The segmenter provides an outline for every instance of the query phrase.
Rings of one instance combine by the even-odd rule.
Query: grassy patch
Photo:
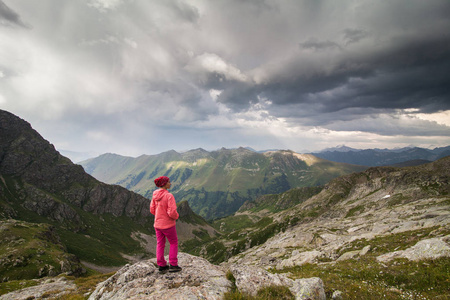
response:
[[[367,245],[371,245],[370,255],[379,255],[390,252],[399,250],[403,250],[410,247],[414,245],[419,241],[426,238],[433,232],[439,228],[437,227],[431,227],[422,229],[383,236],[376,237],[370,240],[363,239],[359,239],[352,242],[337,250],[337,254],[341,255],[346,252],[356,250],[360,250]],[[445,235],[450,233],[450,232],[446,231],[440,231],[439,234]]]
[[[45,224],[38,224],[19,221],[7,221],[1,222],[2,228],[0,243],[0,280],[3,281],[32,279],[47,276],[54,276],[63,272],[74,271],[72,272],[80,271],[81,266],[73,255],[67,253],[64,247],[52,226]],[[66,267],[62,270],[62,261]]]
[[[73,293],[64,296],[61,300],[69,300],[88,299],[85,295],[93,292],[98,284],[104,281],[113,275],[114,273],[101,274],[94,271],[90,271],[86,276],[76,278],[70,277],[66,278],[73,280],[77,287],[77,291]]]
[[[254,223],[250,218],[249,216],[245,215],[238,215],[234,216],[235,215],[215,220],[211,224],[216,230],[227,233],[230,232],[243,228],[247,227],[251,227]]]
[[[360,205],[356,206],[350,209],[346,215],[345,218],[351,217],[359,214],[364,211],[364,207],[363,205]]]
[[[404,194],[400,193],[398,194],[394,194],[396,195],[391,196],[387,204],[389,208],[403,203],[407,198],[402,195]]]
[[[295,298],[291,291],[290,291],[288,287],[283,286],[279,286],[271,285],[273,286],[268,286],[261,289],[257,291],[257,295],[253,296],[246,294],[240,292],[235,289],[225,294],[223,299],[226,300],[290,300]]]
[[[29,287],[34,286],[38,284],[38,280],[10,280],[12,281],[4,282],[0,283],[0,295],[6,294],[13,291]]]

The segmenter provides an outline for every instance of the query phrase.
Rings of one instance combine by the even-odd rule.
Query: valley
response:
[[[222,149],[210,152],[200,149],[191,150],[183,153],[172,151],[165,152],[157,155],[143,155],[137,158],[125,157],[113,154],[106,154],[80,163],[87,172],[99,180],[109,184],[117,184],[149,198],[154,189],[153,179],[160,175],[170,176],[173,186],[171,190],[178,202],[186,199],[194,212],[209,220],[228,216],[234,213],[247,201],[251,201],[262,195],[281,193],[293,188],[321,186],[336,177],[354,172],[365,170],[368,167],[328,161],[308,154],[299,154],[292,151],[271,151],[263,153],[258,153],[241,147],[237,149]]]

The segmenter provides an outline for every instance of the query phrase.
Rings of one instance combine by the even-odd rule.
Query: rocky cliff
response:
[[[12,201],[20,201],[23,207],[45,217],[61,222],[69,222],[76,230],[83,229],[86,225],[75,208],[79,208],[84,211],[99,214],[107,213],[116,216],[126,216],[145,223],[150,214],[148,210],[148,199],[120,187],[103,184],[87,174],[81,166],[73,164],[70,160],[60,155],[51,144],[44,139],[25,121],[5,111],[0,111],[0,173],[2,181],[1,190],[3,210],[2,216],[15,217],[18,213],[12,205]]]

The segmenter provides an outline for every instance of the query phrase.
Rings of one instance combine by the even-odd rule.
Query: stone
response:
[[[341,261],[350,259],[355,258],[355,257],[360,255],[360,250],[354,250],[356,251],[352,251],[346,252],[340,256],[337,260],[337,261]]]
[[[311,278],[296,279],[293,284],[293,285],[290,289],[294,295],[296,299],[300,299],[304,300],[308,299],[315,300],[325,300],[326,298],[323,282],[320,278],[315,277]]]
[[[407,249],[388,253],[378,256],[377,259],[380,262],[386,262],[398,258],[406,258],[409,260],[416,261],[430,259],[434,259],[442,257],[450,257],[450,249],[449,245],[446,241],[448,238],[448,236],[445,237],[426,239],[418,242],[416,245]]]
[[[371,250],[371,246],[369,245],[368,245],[364,247],[359,253],[360,256],[364,256],[365,255]]]
[[[311,251],[307,251],[298,253],[299,252],[295,252],[295,255],[294,255],[287,259],[283,260],[279,263],[277,264],[276,268],[279,270],[289,267],[300,266],[309,263],[313,263],[317,261],[317,258],[323,256],[323,252],[315,250]]]
[[[333,300],[342,300],[343,298],[343,293],[341,291],[337,290],[333,292],[332,297]]]
[[[297,299],[325,300],[325,294],[322,280],[319,278],[306,278],[293,280],[286,277],[286,275],[280,274],[273,274],[261,268],[254,266],[246,266],[244,267],[236,264],[230,265],[230,270],[234,277],[236,286],[239,292],[255,296],[260,289],[270,286],[287,286],[294,295],[296,300]]]

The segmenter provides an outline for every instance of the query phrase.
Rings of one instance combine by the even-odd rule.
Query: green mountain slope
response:
[[[37,224],[14,220],[0,220],[0,232],[1,236],[0,245],[0,280],[3,282],[11,280],[28,279],[38,278],[46,276],[53,276],[60,273],[67,273],[71,275],[80,275],[83,271],[80,262],[76,256],[69,254],[56,233],[53,227],[47,224]]]
[[[178,201],[187,200],[195,212],[208,219],[212,219],[229,215],[237,211],[244,202],[265,194],[280,193],[296,187],[317,186],[325,184],[332,179],[341,175],[363,170],[365,167],[327,161],[307,154],[303,155],[290,151],[277,151],[262,153],[257,153],[244,148],[234,149],[222,149],[210,152],[201,149],[197,149],[181,153],[172,150],[156,155],[145,155],[135,158],[125,157],[113,154],[106,154],[80,163],[87,172],[103,182],[120,185],[147,197],[151,197],[154,187],[153,179],[162,175],[169,176],[173,184],[172,191]]]

